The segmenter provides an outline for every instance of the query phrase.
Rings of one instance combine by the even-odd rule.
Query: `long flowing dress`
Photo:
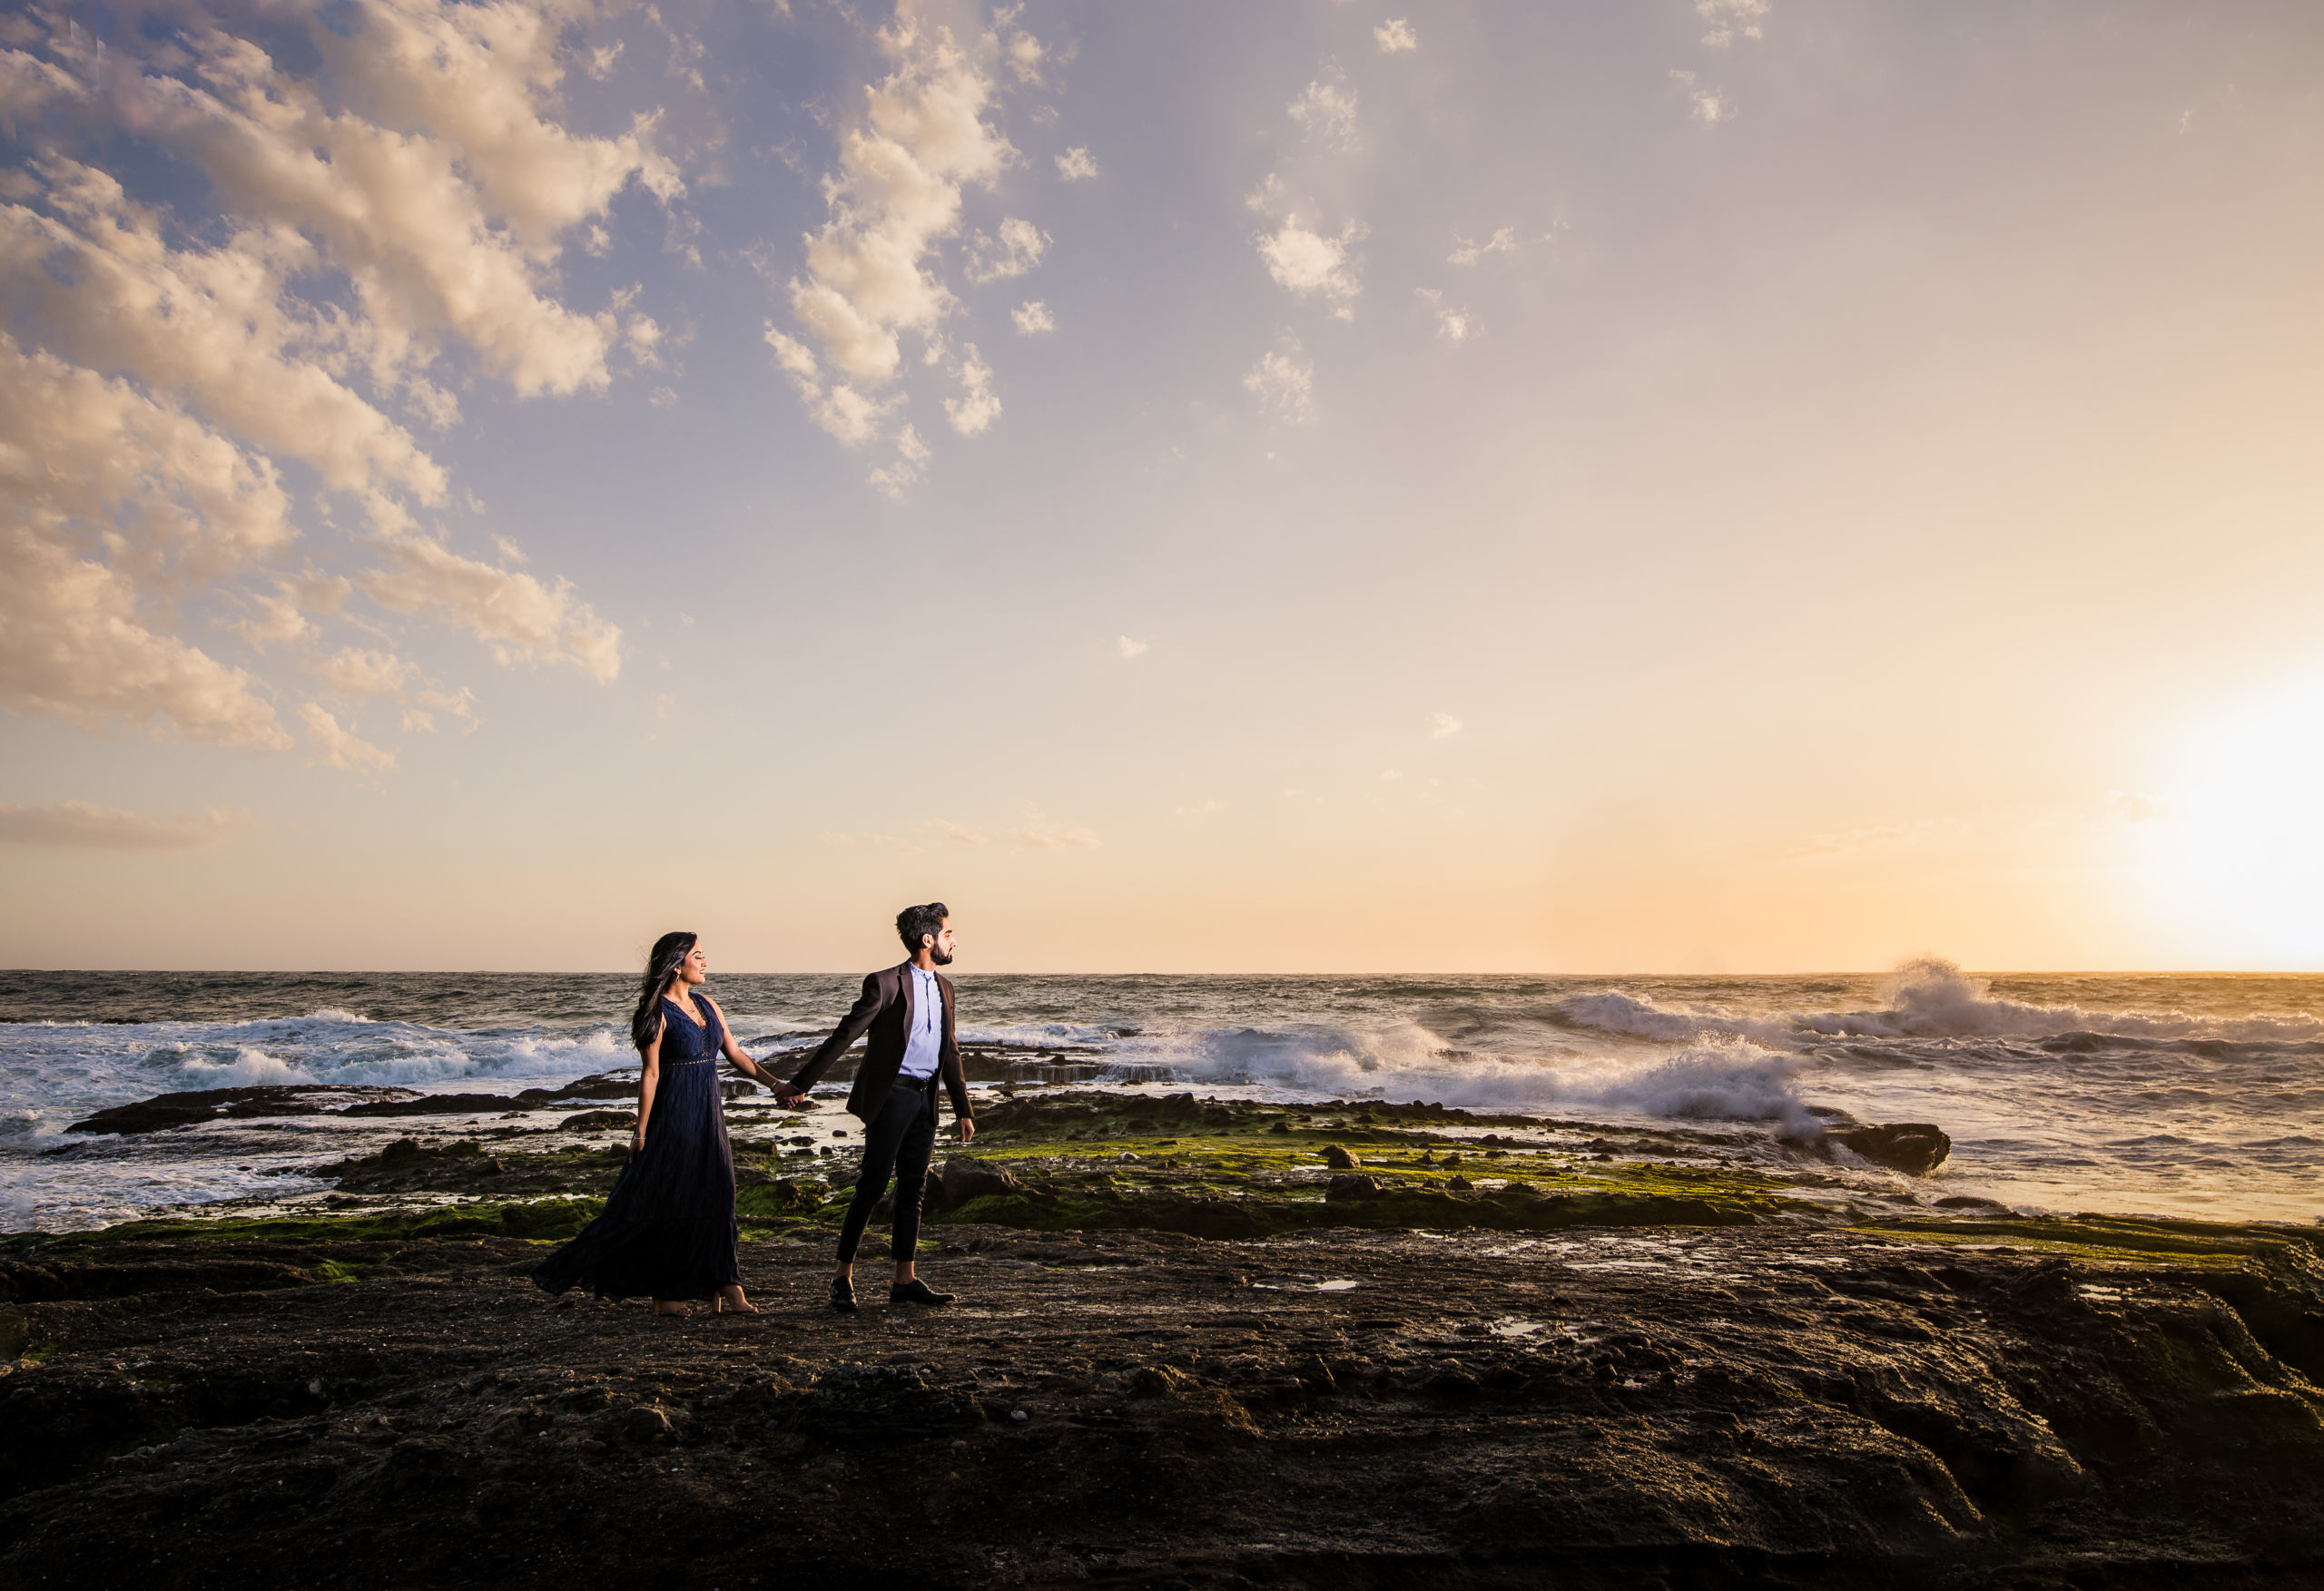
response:
[[[716,1063],[724,1040],[723,1024],[707,1001],[696,1000],[703,1016],[699,1024],[665,997],[659,1054],[659,1079],[643,1148],[621,1172],[602,1213],[577,1235],[545,1259],[531,1273],[540,1288],[556,1294],[583,1285],[603,1298],[703,1299],[740,1282],[734,1175]]]

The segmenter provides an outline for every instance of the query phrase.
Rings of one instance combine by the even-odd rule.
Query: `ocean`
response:
[[[2311,1222],[2324,1217],[2324,975],[1971,975],[1931,958],[1882,975],[1805,977],[1074,977],[960,973],[962,1038],[1089,1047],[1111,1085],[1294,1100],[1414,1099],[1568,1119],[1754,1124],[1772,1133],[1812,1122],[1811,1107],[1840,1108],[1866,1122],[1934,1121],[1955,1144],[1932,1184],[2029,1210]],[[634,981],[619,975],[0,973],[0,1231],[83,1229],[186,1203],[320,1188],[299,1170],[330,1157],[331,1118],[218,1124],[134,1138],[88,1138],[64,1130],[93,1110],[167,1092],[272,1083],[389,1085],[424,1091],[509,1092],[604,1071],[631,1060],[622,1037]],[[753,1054],[801,1048],[846,1010],[859,976],[715,976],[709,986]]]

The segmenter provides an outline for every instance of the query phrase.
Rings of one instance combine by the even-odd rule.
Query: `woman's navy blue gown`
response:
[[[535,1282],[553,1294],[581,1285],[604,1297],[703,1298],[740,1282],[734,1177],[716,1064],[725,1036],[719,1017],[706,1001],[696,1000],[704,1019],[698,1026],[674,1001],[664,998],[657,1088],[642,1151],[622,1170],[600,1216],[533,1270]]]

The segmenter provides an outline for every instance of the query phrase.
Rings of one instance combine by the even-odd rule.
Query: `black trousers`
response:
[[[891,1220],[891,1249],[898,1262],[911,1260],[915,1254],[927,1175],[937,1129],[936,1079],[898,1079],[882,1107],[865,1130],[863,1156],[839,1242],[838,1259],[842,1264],[853,1262],[873,1209],[892,1175],[895,1186]]]

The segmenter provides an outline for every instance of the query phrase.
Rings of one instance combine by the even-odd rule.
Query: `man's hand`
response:
[[[964,1116],[958,1118],[956,1125],[959,1143],[964,1145],[970,1143],[975,1134],[975,1125],[971,1118]]]
[[[799,1109],[812,1108],[805,1091],[793,1089],[783,1084],[770,1084],[777,1105],[785,1108]]]

